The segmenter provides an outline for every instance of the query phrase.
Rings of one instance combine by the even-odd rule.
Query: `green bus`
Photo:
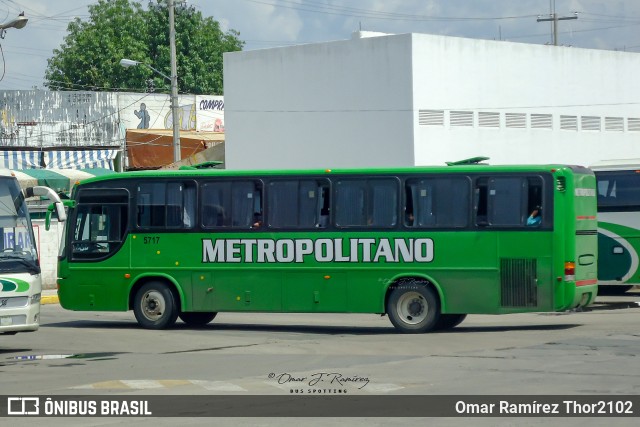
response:
[[[385,313],[399,332],[416,333],[455,327],[469,314],[563,311],[591,304],[597,293],[597,237],[595,176],[589,168],[562,165],[502,166],[459,162],[444,166],[383,169],[262,171],[198,170],[128,172],[85,180],[75,186],[58,267],[58,293],[62,308],[83,311],[133,311],[139,324],[146,329],[170,328],[179,317],[186,324],[196,326],[207,324],[220,312]],[[534,208],[540,212],[538,224],[526,225]]]
[[[599,253],[598,264],[598,283],[600,292],[608,293],[625,292],[629,290],[635,285],[640,285],[639,253],[640,247],[640,159],[622,159],[601,161],[591,166],[596,176],[598,200],[598,249]]]

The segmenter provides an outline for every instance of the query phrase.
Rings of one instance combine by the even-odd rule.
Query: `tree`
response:
[[[100,0],[95,4],[89,6],[89,17],[87,22],[77,18],[69,24],[64,42],[48,61],[45,77],[45,85],[52,90],[137,91],[147,92],[156,90],[169,93],[170,82],[149,68],[142,66],[126,68],[119,65],[120,59],[125,58],[143,62],[170,76],[169,20],[166,1],[149,2],[147,10],[138,2],[130,0]],[[222,31],[218,22],[210,17],[205,17],[193,7],[181,3],[175,6],[175,17],[178,89],[181,93],[204,94],[223,94],[223,53],[242,50],[244,43],[236,30]]]

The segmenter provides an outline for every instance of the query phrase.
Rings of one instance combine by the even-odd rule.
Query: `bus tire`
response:
[[[441,314],[439,319],[434,329],[442,330],[449,329],[453,328],[459,325],[467,316],[466,314]]]
[[[190,326],[203,326],[211,322],[216,316],[218,312],[181,312],[178,317],[186,324]]]
[[[174,294],[167,284],[161,282],[155,281],[144,284],[137,292],[134,299],[134,312],[136,319],[141,326],[146,329],[165,329],[173,326],[176,321],[179,312],[177,302]]]
[[[391,293],[387,302],[387,311],[390,321],[399,332],[404,333],[423,333],[434,329],[440,316],[439,309],[439,301],[434,291],[430,288],[420,284],[408,285],[399,284]]]

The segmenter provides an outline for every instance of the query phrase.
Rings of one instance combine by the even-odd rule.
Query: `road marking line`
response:
[[[247,391],[246,389],[232,383],[220,381],[188,380],[113,380],[108,381],[72,387],[72,389],[150,389],[169,388],[192,385],[198,386],[210,391],[226,391],[230,392]]]
[[[137,389],[151,389],[164,388],[165,386],[158,381],[154,380],[122,380],[120,381],[130,388]]]
[[[369,383],[360,390],[372,393],[386,393],[399,390],[406,387],[391,383],[383,384],[373,384]]]
[[[248,391],[245,389],[235,384],[221,381],[214,381],[194,380],[189,381],[194,384],[202,387],[210,391]]]

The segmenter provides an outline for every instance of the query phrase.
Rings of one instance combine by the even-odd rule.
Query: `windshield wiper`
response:
[[[16,262],[21,264],[27,267],[27,271],[32,274],[39,274],[41,271],[40,267],[33,262],[29,261],[22,257],[18,255],[10,254],[0,254],[0,263],[5,261]],[[11,271],[15,269],[4,267],[4,268],[0,266],[0,271]]]

